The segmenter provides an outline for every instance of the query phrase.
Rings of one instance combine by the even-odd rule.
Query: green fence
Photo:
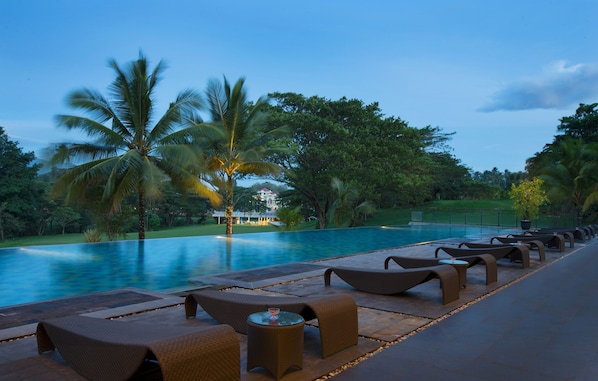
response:
[[[444,209],[428,208],[430,209],[414,210],[411,211],[411,221],[414,222],[456,224],[511,227],[520,227],[520,220],[516,216],[513,210],[489,209],[481,209],[477,210],[465,209]],[[579,221],[576,213],[564,213],[557,215],[541,214],[538,218],[532,221],[532,228],[537,228],[559,226],[576,226],[587,223],[592,223],[596,216],[584,216],[583,221]]]

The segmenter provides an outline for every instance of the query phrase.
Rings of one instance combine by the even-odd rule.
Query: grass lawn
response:
[[[0,242],[0,248],[43,245],[85,243],[85,236],[81,233],[72,234],[20,237],[13,239]],[[175,227],[157,231],[150,231],[146,232],[146,239],[194,236],[225,234],[225,225],[207,224],[203,225],[194,225]],[[234,234],[265,232],[277,231],[277,228],[270,226],[246,225],[234,225],[233,230]],[[137,232],[127,233],[126,237],[119,237],[119,240],[127,239],[132,240],[137,239]]]

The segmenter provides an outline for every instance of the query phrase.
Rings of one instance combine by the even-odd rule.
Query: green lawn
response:
[[[214,235],[225,234],[225,225],[208,224],[204,225],[195,225],[176,227],[166,229],[158,231],[150,231],[146,232],[146,239],[193,236]],[[85,243],[85,238],[83,234],[66,234],[64,235],[53,235],[41,236],[21,237],[0,242],[0,248],[12,247],[62,244]],[[277,231],[277,228],[270,226],[244,225],[235,225],[232,230],[238,234],[245,233],[268,232]],[[137,239],[137,233],[128,233],[126,237],[119,237],[119,239]]]

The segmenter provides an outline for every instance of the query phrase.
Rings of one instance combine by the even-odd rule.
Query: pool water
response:
[[[415,225],[411,226],[376,227],[245,234],[237,234],[230,238],[222,236],[207,236],[78,244],[42,246],[0,249],[0,307],[128,287],[157,291],[187,285],[190,278],[281,264],[327,258],[455,237],[463,237],[485,233],[497,233],[502,231],[495,227],[436,225]]]

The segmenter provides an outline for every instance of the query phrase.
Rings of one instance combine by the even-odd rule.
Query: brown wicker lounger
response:
[[[545,246],[542,241],[533,239],[533,237],[529,237],[526,239],[519,239],[512,237],[502,237],[498,236],[496,237],[492,237],[489,244],[494,244],[494,241],[497,241],[503,244],[514,244],[523,243],[529,245],[530,249],[538,251],[540,261],[545,261]]]
[[[435,251],[435,257],[438,257],[438,252],[443,251],[452,257],[468,257],[473,255],[490,254],[498,260],[504,258],[508,258],[512,261],[520,260],[522,264],[522,268],[528,268],[530,265],[529,249],[524,246],[512,246],[505,246],[489,248],[476,248],[438,247]]]
[[[583,242],[591,237],[590,230],[584,227],[553,227],[551,228],[542,228],[527,232],[526,233],[530,233],[534,234],[536,233],[547,234],[551,234],[555,233],[562,234],[571,239],[576,240]]]
[[[213,318],[218,322],[231,325],[236,331],[245,334],[247,333],[247,318],[251,313],[266,311],[268,307],[277,307],[284,311],[298,313],[307,321],[317,318],[321,341],[322,359],[351,346],[357,345],[358,337],[358,326],[357,307],[353,298],[347,295],[331,295],[312,297],[281,297],[243,294],[211,290],[203,290],[191,293],[185,298],[185,310],[187,318],[196,316],[198,303]]]
[[[545,229],[547,230],[541,230],[527,231],[523,233],[526,235],[543,235],[552,234],[556,233],[564,236],[567,241],[569,241],[570,247],[573,248],[576,239],[583,241],[583,239],[579,239],[579,237],[582,233],[569,230],[565,230],[561,229],[560,230],[554,229],[556,230],[552,230]]]
[[[535,240],[539,240],[545,244],[545,247],[557,247],[561,252],[565,252],[565,245],[566,241],[569,241],[569,247],[573,248],[575,243],[573,235],[569,234],[565,235],[560,233],[555,234],[553,233],[548,234],[544,233],[532,233],[531,232],[521,235],[511,234],[507,236],[519,239],[520,238],[532,238]]]
[[[459,247],[478,248],[486,248],[505,247],[510,248],[515,247],[522,251],[527,251],[529,256],[530,248],[534,247],[537,249],[539,257],[539,261],[545,261],[545,251],[543,243],[539,241],[534,242],[532,241],[523,242],[519,245],[517,240],[514,244],[506,243],[500,243],[496,244],[490,243],[483,243],[465,242],[460,244]]]
[[[468,257],[461,257],[458,259],[466,261],[469,263],[468,268],[478,264],[484,264],[486,268],[486,285],[497,281],[497,265],[495,257],[489,254],[481,254]],[[416,268],[439,265],[439,259],[434,259],[394,256],[390,256],[385,259],[384,268],[388,270],[389,262],[392,260],[400,266],[404,268]]]
[[[331,274],[334,272],[338,277],[358,290],[370,293],[386,295],[397,294],[408,290],[420,284],[439,277],[441,286],[443,299],[443,304],[449,303],[459,298],[460,283],[457,270],[449,265],[438,265],[423,268],[392,270],[385,270],[367,269],[344,267],[335,267],[327,269],[324,274],[325,282],[325,286],[330,286]]]
[[[164,380],[219,380],[223,381],[240,380],[240,348],[237,335],[230,326],[223,325],[207,327],[179,327],[161,326],[109,320],[79,316],[69,316],[40,322],[37,327],[38,352],[41,354],[46,351],[57,349],[68,364],[82,376],[91,380],[125,380],[130,378],[146,365],[157,360]]]

